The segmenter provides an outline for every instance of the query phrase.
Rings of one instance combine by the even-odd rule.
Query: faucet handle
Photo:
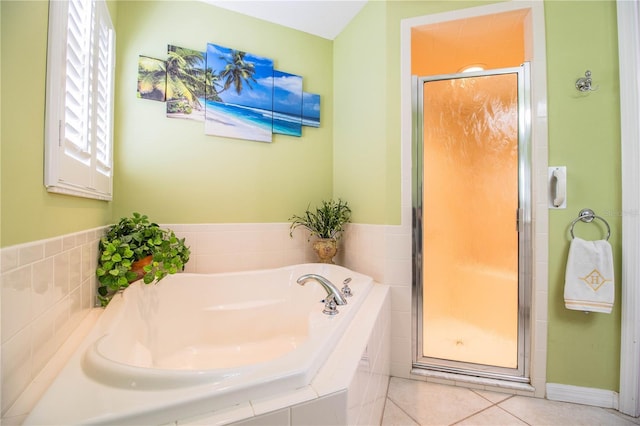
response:
[[[343,286],[341,290],[342,293],[344,297],[349,297],[353,296],[352,291],[348,284],[351,280],[350,276],[349,278],[346,278],[343,282]]]
[[[332,294],[327,296],[325,300],[325,307],[323,311],[324,314],[329,315],[335,315],[339,313],[337,309],[337,305],[335,300],[335,296]]]

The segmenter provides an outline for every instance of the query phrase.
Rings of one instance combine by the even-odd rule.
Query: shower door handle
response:
[[[566,208],[567,189],[566,184],[567,179],[566,166],[559,167],[549,167],[549,207],[553,209],[562,209]]]
[[[553,189],[553,203],[554,207],[560,207],[564,203],[566,196],[566,172],[561,168],[557,168],[553,171],[552,175],[555,185]]]

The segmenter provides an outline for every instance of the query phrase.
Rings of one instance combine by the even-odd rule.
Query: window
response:
[[[115,48],[115,35],[105,0],[50,1],[47,85],[45,151],[45,185],[48,191],[78,196],[108,200],[112,199],[113,104]]]

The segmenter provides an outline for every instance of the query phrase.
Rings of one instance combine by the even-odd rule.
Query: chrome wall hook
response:
[[[577,90],[582,91],[580,92],[594,91],[598,90],[599,86],[593,87],[592,84],[591,72],[592,71],[588,70],[585,73],[585,77],[582,77],[576,80],[575,87],[576,85]]]

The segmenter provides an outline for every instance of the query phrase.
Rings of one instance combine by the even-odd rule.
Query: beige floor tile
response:
[[[396,405],[391,401],[387,398],[386,402],[382,421],[380,426],[420,426]]]
[[[389,384],[388,398],[401,409],[423,426],[436,425],[450,425],[468,417],[477,412],[491,406],[491,402],[468,389],[459,387],[455,387],[426,382],[416,381],[392,377]]]
[[[612,409],[605,409],[606,411],[611,413],[634,424],[639,425],[640,425],[640,417],[633,418],[633,417],[624,414],[616,410]]]
[[[526,426],[526,424],[517,418],[497,406],[493,406],[461,421],[455,424],[457,426],[494,426],[498,425],[503,426]]]
[[[534,426],[598,426],[629,426],[640,425],[640,418],[633,418],[626,416],[615,410],[528,397],[440,384],[436,383],[392,377],[390,381],[384,415],[381,426],[414,426],[445,425],[468,426],[478,425],[505,426],[529,425]]]
[[[608,411],[601,408],[583,405],[566,403],[527,397],[517,396],[500,403],[499,406],[530,425],[564,425],[581,426],[579,425],[592,426],[600,425],[607,426],[631,426],[635,424]]]

